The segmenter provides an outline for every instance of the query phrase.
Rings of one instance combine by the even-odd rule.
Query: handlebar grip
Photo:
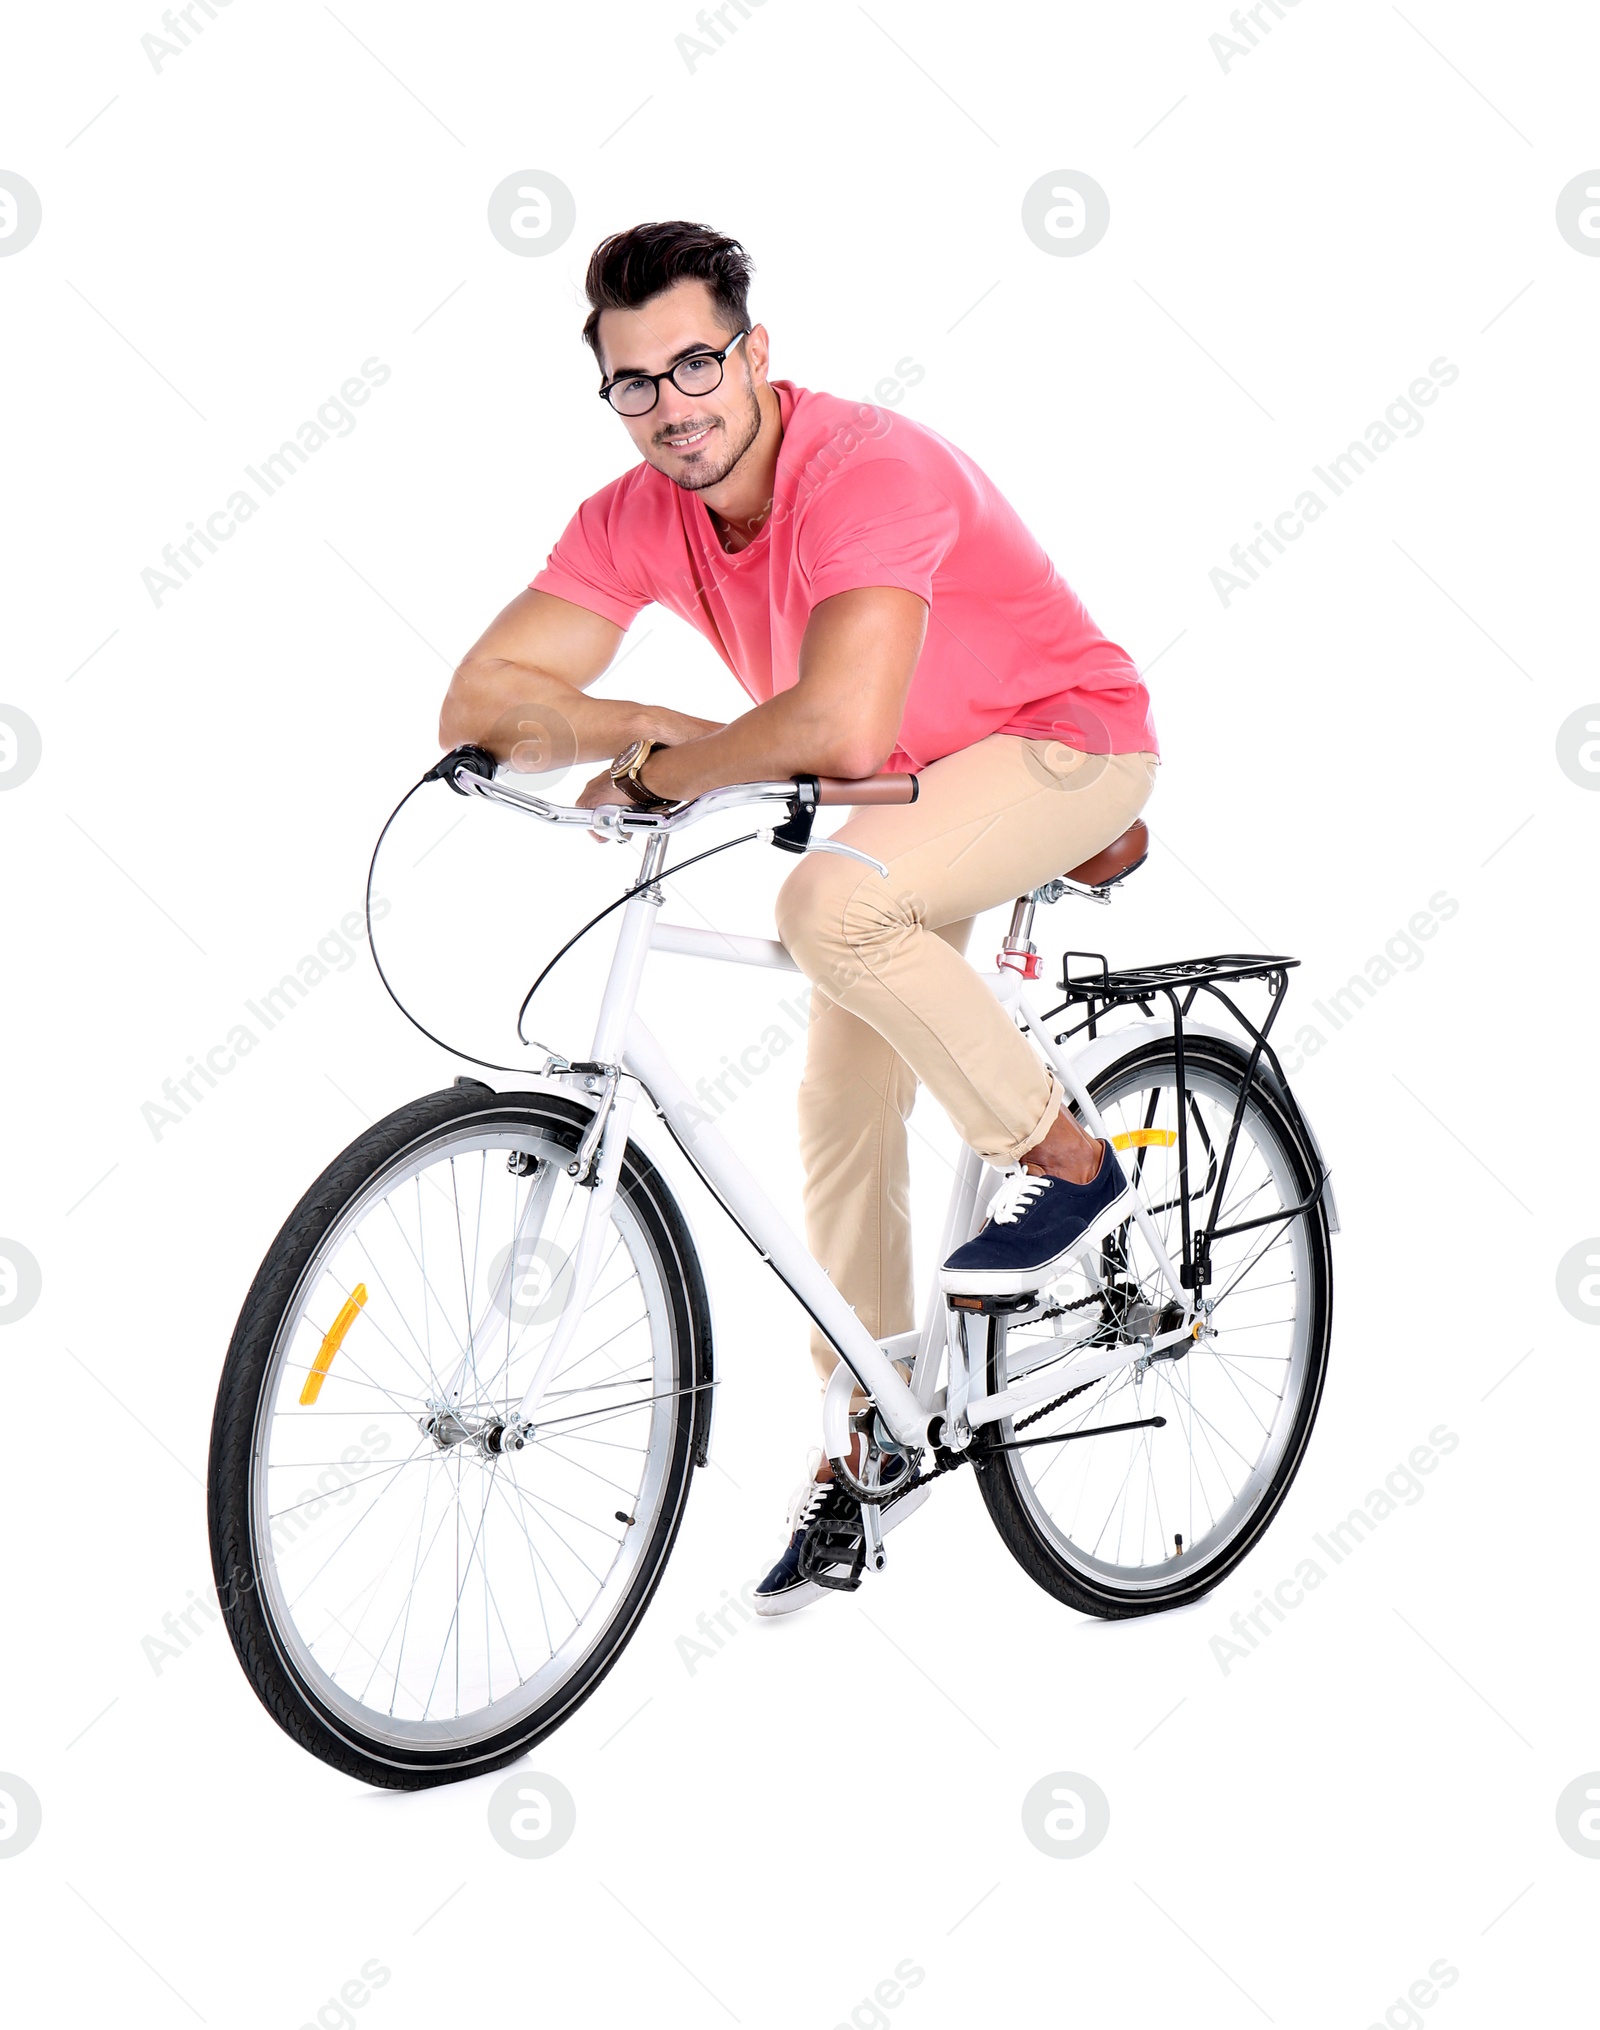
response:
[[[458,768],[464,768],[486,780],[492,780],[497,764],[494,756],[482,746],[469,743],[456,747],[444,755],[422,780],[443,779],[457,794],[469,794],[459,788],[455,778]]]
[[[918,800],[919,777],[908,773],[896,773],[860,779],[818,777],[818,803],[822,805],[890,805],[909,804]]]

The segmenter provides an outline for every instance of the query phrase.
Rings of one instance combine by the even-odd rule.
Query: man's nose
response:
[[[657,428],[663,436],[684,425],[705,421],[704,410],[693,400],[672,387],[672,383],[662,383],[663,392],[659,406],[661,413]],[[672,388],[672,398],[668,400],[667,391]]]

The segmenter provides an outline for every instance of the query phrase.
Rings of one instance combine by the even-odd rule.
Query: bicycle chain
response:
[[[975,1455],[970,1448],[962,1452],[936,1456],[934,1465],[926,1471],[919,1470],[901,1486],[897,1486],[878,1507],[885,1512],[906,1496],[941,1476],[970,1462]],[[1096,1385],[1095,1379],[1076,1386],[1023,1419],[1014,1422],[1013,1430],[1022,1430]],[[1057,1315],[1061,1311],[1082,1307],[1084,1303],[1099,1300],[1090,1299],[1058,1307],[1058,1311],[1044,1315]],[[859,1511],[860,1503],[840,1489],[840,1494]]]
[[[921,1471],[903,1488],[897,1491],[896,1499],[967,1463],[974,1456],[970,1449],[938,1458],[930,1471]],[[1022,1430],[1043,1418],[1095,1385],[1095,1379],[1079,1385],[1022,1419],[1014,1421],[1013,1430]],[[1052,1306],[1040,1313],[1038,1322],[1097,1304],[1102,1301],[1102,1293],[1096,1292],[1082,1299],[1069,1301]]]

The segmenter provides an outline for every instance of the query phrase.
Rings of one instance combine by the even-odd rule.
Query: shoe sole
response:
[[[1068,1248],[1041,1265],[1009,1271],[940,1269],[941,1290],[947,1295],[1013,1295],[1031,1292],[1060,1274],[1079,1255],[1098,1246],[1107,1233],[1123,1223],[1131,1215],[1136,1199],[1131,1183]]]
[[[840,1589],[823,1587],[813,1580],[807,1580],[781,1593],[768,1596],[752,1595],[752,1605],[758,1615],[773,1618],[792,1612],[831,1592],[837,1593]],[[913,1491],[891,1506],[882,1517],[884,1536],[923,1505],[931,1492],[931,1485],[926,1485]]]

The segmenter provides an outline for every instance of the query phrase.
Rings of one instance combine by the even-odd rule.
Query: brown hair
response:
[[[740,243],[705,226],[680,220],[642,224],[606,238],[592,253],[584,284],[591,309],[581,333],[604,372],[598,337],[600,314],[607,308],[636,308],[682,279],[699,279],[708,285],[717,314],[733,332],[750,326],[747,297],[753,264]]]

